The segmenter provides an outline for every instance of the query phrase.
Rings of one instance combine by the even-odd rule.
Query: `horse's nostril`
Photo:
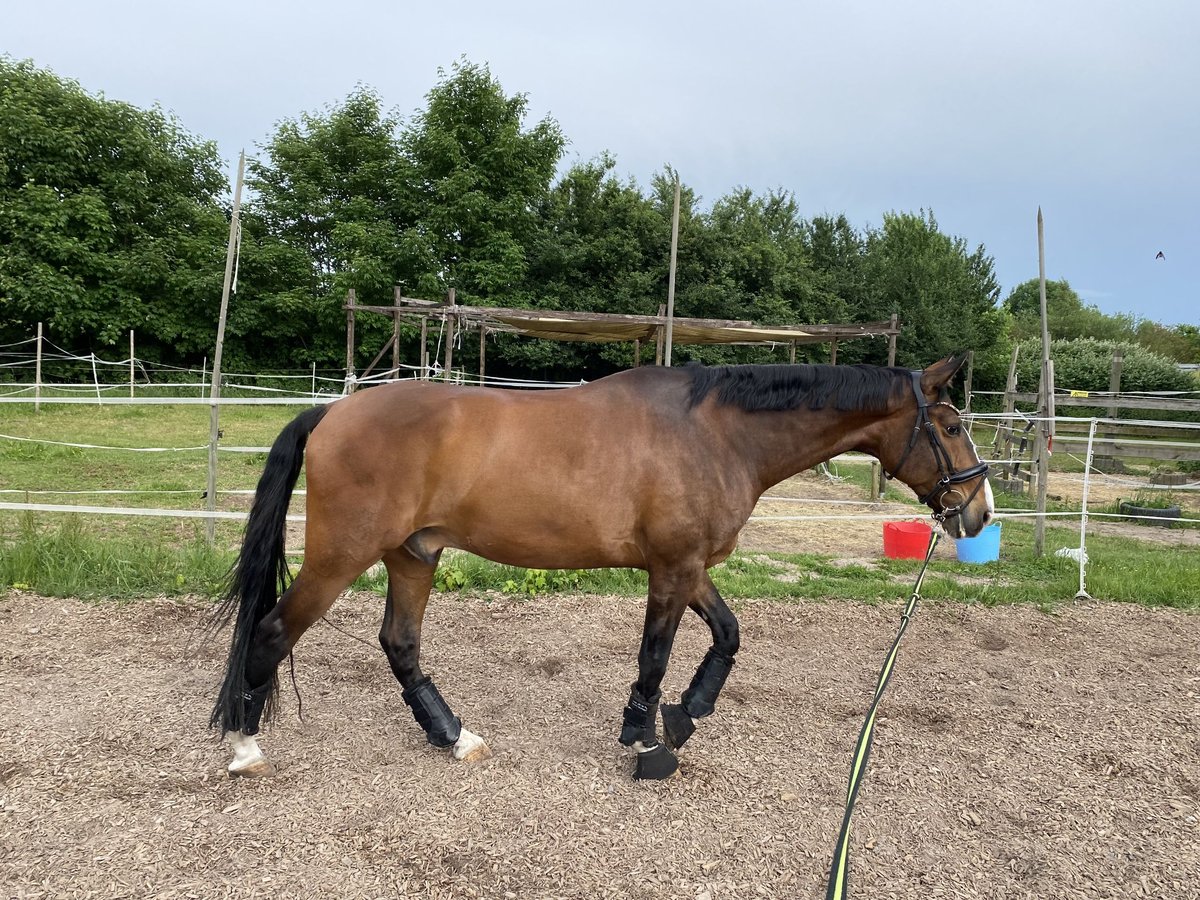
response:
[[[985,526],[991,522],[993,515],[990,510],[985,510],[982,516],[982,522]]]

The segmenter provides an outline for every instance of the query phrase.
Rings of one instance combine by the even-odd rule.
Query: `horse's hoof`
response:
[[[242,777],[253,778],[268,777],[274,775],[276,770],[272,763],[264,757],[260,757],[250,762],[239,766],[232,763],[227,770],[230,777]]]
[[[682,747],[695,731],[694,721],[680,705],[672,704],[663,704],[660,708],[665,742],[669,748],[677,750]]]
[[[453,746],[452,752],[455,759],[459,761],[470,763],[480,762],[491,757],[493,753],[481,737],[470,732],[465,729],[461,729],[459,739]]]
[[[678,761],[675,755],[662,744],[658,744],[653,749],[638,752],[634,780],[666,780],[678,770]]]

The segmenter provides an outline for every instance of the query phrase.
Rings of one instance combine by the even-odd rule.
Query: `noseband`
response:
[[[918,498],[920,502],[933,508],[933,500],[943,506],[940,513],[935,510],[934,518],[940,521],[959,515],[971,502],[982,486],[989,468],[988,463],[982,462],[961,471],[955,471],[949,454],[939,438],[936,428],[929,415],[930,406],[921,387],[922,370],[915,370],[910,373],[917,402],[917,418],[907,446],[894,472],[889,474],[885,470],[885,477],[890,480],[898,475],[918,441],[921,431],[928,435],[931,450],[938,467],[940,479],[930,492]],[[976,478],[980,479],[965,499],[961,492],[954,486]],[[960,502],[953,506],[947,506],[944,501],[950,493],[960,498]],[[952,405],[943,401],[932,405]]]

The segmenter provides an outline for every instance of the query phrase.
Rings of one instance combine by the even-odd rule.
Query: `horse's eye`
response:
[[[958,425],[951,425],[946,427],[947,435],[954,436],[958,436],[961,432],[961,427]]]

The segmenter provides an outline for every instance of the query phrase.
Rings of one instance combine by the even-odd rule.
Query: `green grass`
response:
[[[5,513],[0,514],[0,589],[15,586],[54,596],[130,598],[169,594],[215,597],[233,560],[242,526],[236,522],[219,522],[216,549],[204,544],[202,521],[51,514]],[[0,487],[30,490],[81,490],[116,487],[187,491],[183,494],[28,496],[46,502],[202,509],[207,453],[135,454],[0,440]],[[888,603],[907,596],[919,563],[881,559],[845,567],[819,555],[757,554],[737,555],[713,570],[714,580],[728,599],[771,598],[786,602],[849,599]],[[1047,605],[1072,599],[1078,586],[1076,564],[1051,556],[1055,549],[1077,545],[1077,527],[1047,527],[1047,555],[1039,560],[1031,554],[1033,525],[1025,520],[1005,521],[1001,562],[978,566],[936,561],[925,583],[924,597],[987,604],[1028,602]],[[201,406],[114,407],[46,406],[37,414],[28,406],[0,404],[0,433],[54,440],[122,446],[203,446],[207,441],[209,409]],[[1122,538],[1096,536],[1089,539],[1088,589],[1095,598],[1185,608],[1200,607],[1200,553]],[[548,572],[500,566],[463,553],[447,552],[438,576],[439,589],[470,593],[489,591],[530,595],[563,590],[643,597],[647,588],[646,573],[627,570]],[[221,414],[225,445],[268,446],[298,407],[230,407]],[[251,489],[262,471],[262,454],[222,454],[218,485],[223,489]],[[871,471],[869,465],[837,465],[837,474],[866,492]],[[358,588],[384,591],[384,576],[360,578]],[[246,509],[249,498],[221,496],[221,507]],[[997,499],[1002,507],[1033,505],[1007,496]],[[907,495],[889,485],[888,499],[904,500]],[[1051,503],[1050,509],[1070,509],[1070,505]],[[4,494],[3,499],[23,499],[22,495]]]
[[[155,541],[118,533],[104,538],[88,532],[79,517],[67,517],[48,527],[32,514],[26,514],[17,528],[0,528],[0,589],[15,587],[50,596],[126,599],[165,595],[216,597],[235,555],[231,549],[210,549],[196,532],[184,543],[161,537]],[[756,598],[793,602],[841,599],[888,603],[908,597],[919,561],[880,559],[848,566],[814,554],[737,554],[711,571],[715,582],[728,601]],[[1046,608],[1073,599],[1078,586],[1076,563],[1052,555],[1057,548],[1077,546],[1077,531],[1064,528],[1047,528],[1047,554],[1040,559],[1032,556],[1032,524],[1005,521],[1001,561],[982,566],[935,560],[924,583],[923,598],[981,604],[1033,603]],[[1094,536],[1089,541],[1088,590],[1098,599],[1189,609],[1200,608],[1200,554],[1180,551],[1176,547],[1137,543],[1120,538]],[[491,590],[515,596],[568,592],[645,596],[647,576],[638,570],[544,571],[501,566],[464,553],[449,551],[439,569],[437,588],[475,596]],[[384,594],[386,575],[362,576],[354,587]]]

